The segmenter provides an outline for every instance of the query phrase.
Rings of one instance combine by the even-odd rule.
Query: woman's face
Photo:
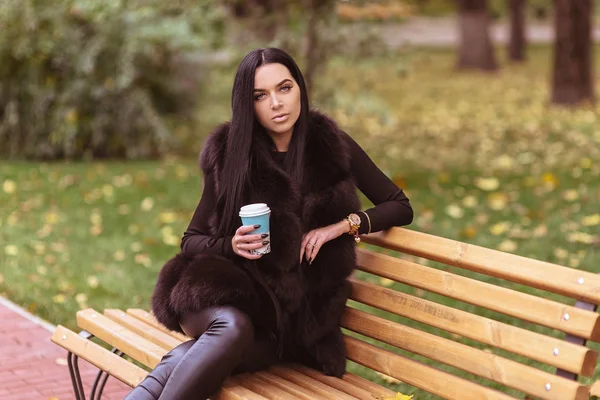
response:
[[[289,71],[284,65],[278,63],[264,64],[256,69],[254,87],[254,106],[255,114],[259,122],[267,131],[270,135],[281,135],[293,132],[293,127],[299,116],[301,110],[300,89],[296,81],[294,80]]]

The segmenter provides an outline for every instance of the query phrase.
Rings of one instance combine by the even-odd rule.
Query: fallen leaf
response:
[[[491,226],[489,229],[492,234],[496,236],[499,236],[505,233],[510,229],[511,225],[511,223],[507,222],[500,222]]]
[[[56,358],[55,361],[56,364],[59,365],[64,366],[68,365],[67,360],[63,358]]]
[[[492,210],[497,210],[495,211],[503,210],[506,206],[508,201],[508,197],[506,193],[498,192],[494,193],[492,193],[488,195],[487,199],[488,205]]]
[[[10,256],[14,256],[18,255],[18,247],[15,245],[6,245],[5,248],[5,254]]]
[[[487,191],[493,191],[498,189],[500,185],[499,181],[498,179],[493,177],[491,178],[480,178],[482,177],[475,179],[475,186],[482,190]]]
[[[462,201],[463,206],[467,208],[472,208],[478,205],[478,201],[476,197],[472,195],[467,195],[469,196],[464,197]]]
[[[501,242],[498,247],[499,250],[505,252],[511,252],[511,253],[516,251],[518,246],[517,243],[509,239],[508,239]]]
[[[455,204],[451,204],[446,207],[446,214],[455,219],[459,219],[463,217],[464,215],[464,210],[459,206]]]
[[[383,286],[388,287],[392,285],[393,285],[394,281],[390,279],[386,278],[379,278],[379,283]]]
[[[97,277],[95,276],[90,276],[87,278],[87,282],[90,287],[94,289],[98,287],[99,285],[99,281]]]
[[[141,203],[141,209],[144,211],[149,211],[153,208],[154,204],[154,199],[150,197],[145,197]]]
[[[595,226],[600,224],[600,214],[592,214],[594,215],[585,216],[582,221],[582,225],[587,226]]]
[[[58,294],[54,296],[53,295],[53,299],[54,303],[61,304],[62,304],[65,302],[66,298],[64,294]]]
[[[579,194],[577,190],[571,189],[563,192],[563,199],[566,201],[572,202],[578,199],[579,198]]]
[[[15,182],[13,180],[7,179],[3,181],[3,191],[8,194],[11,194],[15,192],[17,187]]]

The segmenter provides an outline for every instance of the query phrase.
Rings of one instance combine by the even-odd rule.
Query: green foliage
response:
[[[324,109],[365,149],[377,165],[405,190],[416,213],[411,229],[559,264],[589,272],[599,273],[600,181],[600,104],[574,110],[547,106],[550,47],[530,47],[528,63],[507,66],[497,74],[461,74],[452,69],[455,55],[451,49],[416,51],[411,54],[361,60],[335,57],[329,61],[326,75],[317,88],[330,91],[333,101]],[[167,158],[152,162],[34,163],[0,162],[0,294],[53,323],[76,329],[75,312],[82,308],[149,308],[150,299],[159,269],[178,249],[179,240],[189,222],[201,193],[201,179],[196,159]],[[204,107],[202,130],[223,120],[228,112],[232,70],[218,69],[211,76],[211,84],[206,93],[210,108]],[[360,277],[430,300],[544,334],[552,334],[545,328],[370,275]],[[440,399],[403,383],[395,383],[351,362],[350,371],[374,379],[396,391],[413,394],[419,400]],[[455,373],[464,378],[497,388],[497,384],[400,350],[403,355]],[[394,318],[408,325],[445,337],[451,334],[408,319]],[[507,356],[514,360],[554,374],[552,367],[516,355]],[[488,282],[522,291],[523,286],[485,277]],[[459,342],[486,349],[470,339],[452,337]],[[480,279],[482,275],[450,268],[453,272]],[[600,377],[600,365],[592,378],[580,378],[585,385]],[[504,357],[506,353],[492,347],[486,350]],[[600,343],[590,342],[590,349],[600,351]],[[404,255],[411,262],[425,262],[420,258]],[[364,209],[371,205],[367,198],[361,195]],[[597,46],[595,63],[600,62],[600,50]],[[428,267],[447,268],[430,261]],[[536,290],[535,295],[549,296]],[[521,396],[512,389],[510,395]]]
[[[42,0],[3,1],[0,10],[0,118],[0,157],[45,159],[95,157],[122,157],[133,158],[157,156],[175,144],[168,116],[191,117],[196,111],[199,91],[208,71],[208,52],[220,43],[223,16],[210,0],[197,5],[176,1],[164,3],[159,0],[127,1],[58,0],[50,2]]]

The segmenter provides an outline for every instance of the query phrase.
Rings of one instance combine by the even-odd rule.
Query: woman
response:
[[[214,395],[229,374],[266,368],[280,361],[299,362],[340,378],[345,371],[346,353],[339,323],[351,288],[347,278],[355,267],[355,245],[359,235],[411,223],[413,215],[409,201],[402,191],[379,170],[357,143],[325,115],[310,109],[303,77],[294,60],[281,49],[267,48],[250,52],[242,61],[235,76],[232,94],[232,121],[218,127],[209,137],[200,155],[200,165],[206,181],[202,197],[181,243],[181,252],[165,264],[160,273],[152,300],[152,309],[158,320],[167,327],[194,338],[169,352],[143,382],[129,394],[128,399],[200,399]],[[267,203],[271,210],[270,235],[253,233],[257,226],[240,226],[239,207],[252,203]],[[356,188],[363,192],[376,206],[361,212]],[[271,253],[257,256],[250,251],[270,243]]]

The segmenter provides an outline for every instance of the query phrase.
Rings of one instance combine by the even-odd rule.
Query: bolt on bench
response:
[[[368,244],[445,264],[452,270],[477,272],[476,279],[361,248],[357,250],[359,270],[369,273],[352,276],[353,292],[341,325],[347,329],[346,342],[349,360],[444,398],[467,400],[522,398],[526,395],[542,399],[577,400],[600,395],[600,381],[588,386],[578,381],[579,376],[592,377],[598,362],[598,353],[587,347],[587,340],[600,342],[600,323],[596,308],[600,301],[600,276],[578,270],[401,228],[395,228],[362,237]],[[167,351],[189,338],[161,326],[148,312],[138,309],[98,311],[88,309],[77,312],[77,322],[82,331],[77,334],[59,325],[52,337],[52,341],[69,351],[68,360],[76,398],[86,398],[76,362],[80,357],[101,369],[91,391],[91,399],[100,398],[107,378],[111,375],[134,388],[148,372],[120,356],[125,354],[148,368],[153,368]],[[342,379],[327,376],[303,366],[284,364],[261,372],[231,376],[214,399],[393,399],[396,393],[374,382],[347,372]],[[387,287],[381,283],[393,281],[413,287],[437,299],[442,296],[467,304],[462,310]],[[89,340],[93,336],[113,347],[112,352]],[[491,310],[496,318],[480,315],[482,309]],[[458,370],[465,371],[470,378],[454,375]],[[411,320],[410,326],[395,320]],[[537,296],[548,292],[560,295]]]

